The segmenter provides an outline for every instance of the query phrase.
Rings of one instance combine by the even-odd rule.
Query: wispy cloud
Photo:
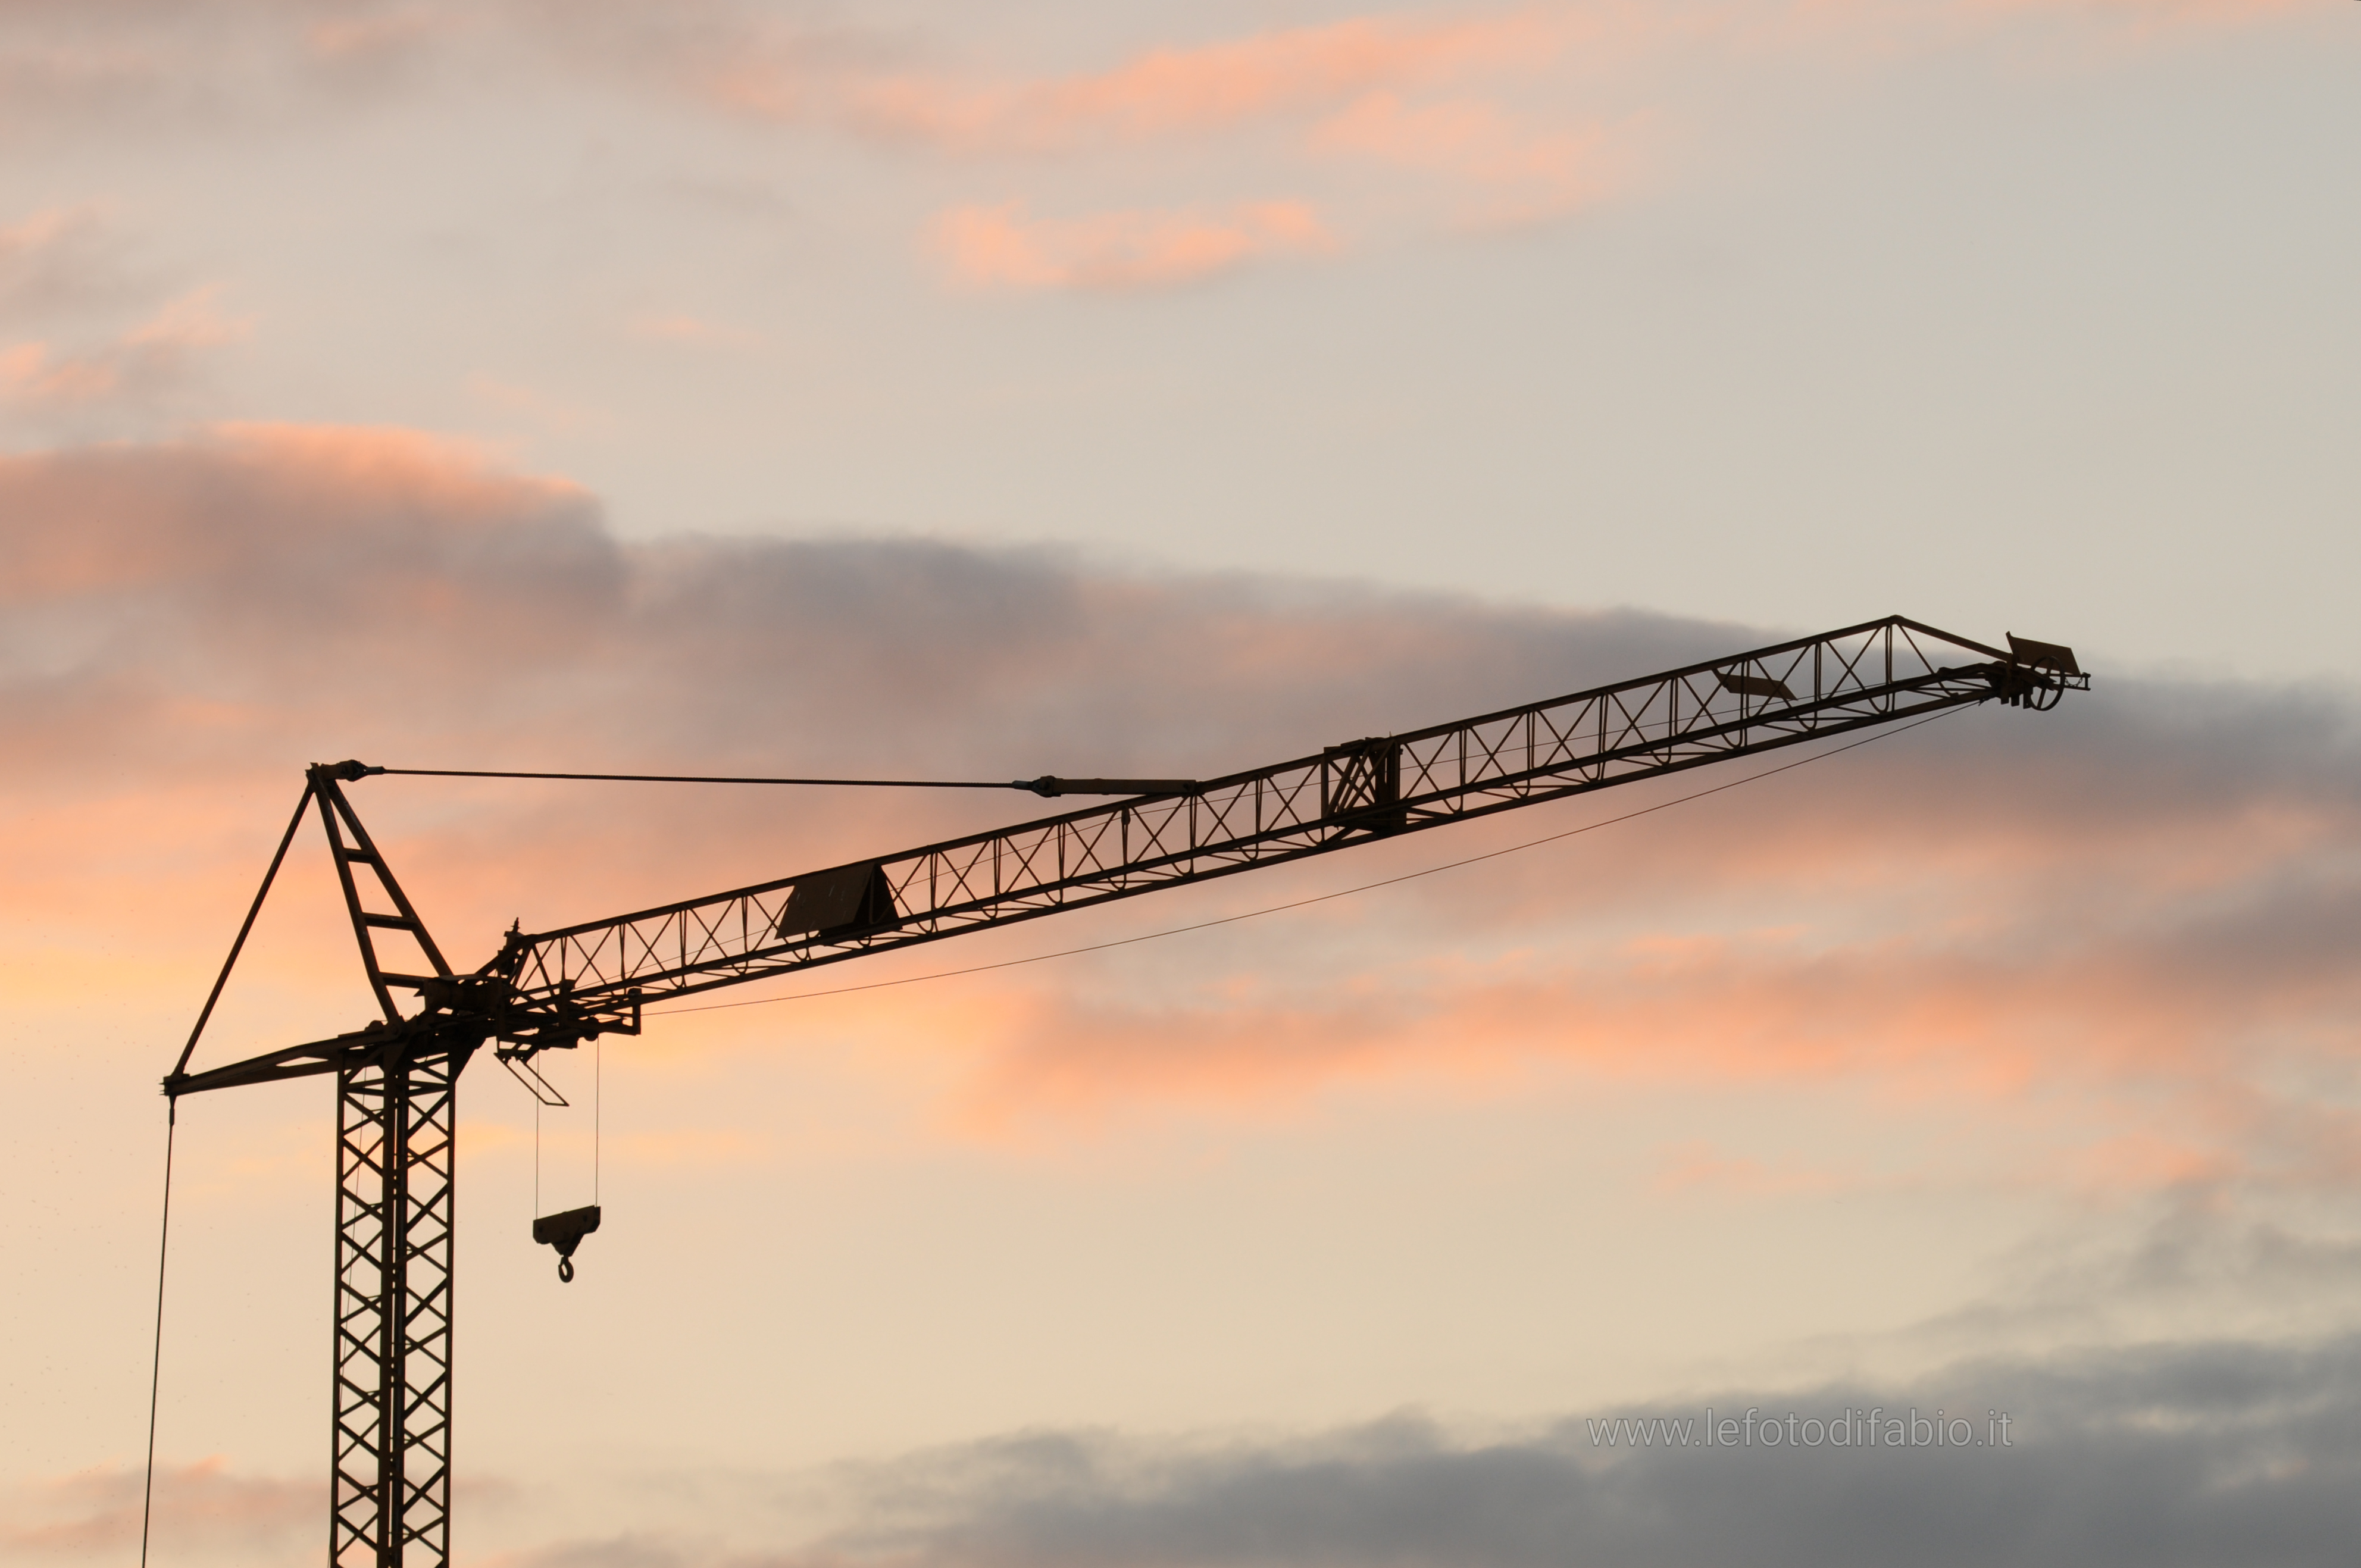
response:
[[[2235,1178],[2340,1190],[2361,1176],[2349,1147],[2361,1121],[2341,1105],[2268,1087],[2296,1062],[2350,1062],[2334,1019],[2361,1003],[2361,992],[2305,933],[2349,922],[2361,894],[2342,883],[2323,897],[2284,890],[2208,914],[2197,899],[2178,918],[2125,904],[2081,909],[2074,930],[2040,938],[2025,890],[1955,888],[1983,932],[1894,912],[1883,894],[1856,886],[1851,915],[1889,931],[1850,938],[1823,925],[1835,911],[1790,904],[1799,930],[1755,941],[1705,936],[1604,943],[1583,922],[1532,910],[1513,952],[1488,960],[1434,908],[1357,919],[1350,928],[1366,961],[1322,968],[1312,985],[1240,977],[1225,968],[1177,1000],[1124,1004],[1120,980],[1042,988],[969,1014],[968,1028],[991,1045],[961,1114],[990,1129],[1055,1115],[1095,1119],[1133,1105],[1249,1106],[1301,1100],[1344,1081],[1396,1079],[1484,1097],[1551,1063],[1604,1083],[1681,1086],[1861,1087],[1896,1105],[1944,1106],[2002,1121],[2072,1105],[2077,1133],[2019,1176],[2096,1195]],[[1890,866],[1891,886],[1924,910],[1943,881]],[[1880,855],[1867,834],[1859,844],[1821,843],[1820,856]],[[1567,851],[1553,860],[1601,875],[1596,856]],[[1736,883],[1700,902],[1752,901]],[[1709,845],[1724,841],[1714,826],[1687,826]],[[1755,831],[1784,838],[1788,824],[1764,819]]]
[[[625,324],[626,334],[641,342],[679,345],[710,348],[732,348],[745,346],[754,339],[752,334],[685,312],[653,312],[631,316]]]
[[[1199,135],[1275,119],[1316,117],[1357,102],[1366,95],[1506,72],[1529,75],[1542,70],[1576,38],[1597,32],[1580,15],[1559,8],[1529,8],[1474,16],[1365,15],[1322,25],[1267,31],[1191,46],[1150,48],[1105,71],[1003,83],[906,76],[858,82],[847,93],[855,124],[965,152],[1061,150],[1110,136],[1131,138]]]
[[[423,4],[365,5],[345,6],[339,15],[298,18],[303,44],[311,56],[324,66],[348,72],[357,70],[380,71],[422,56],[434,46],[464,30],[473,18],[471,9]]]
[[[1447,175],[1473,192],[1465,204],[1470,214],[1494,221],[1529,221],[1555,215],[1604,196],[1611,187],[1607,159],[1611,138],[1603,128],[1529,130],[1496,104],[1458,98],[1412,104],[1393,93],[1374,92],[1316,127],[1311,145],[1320,152],[1373,159],[1411,170]]]
[[[162,1540],[174,1549],[207,1552],[239,1548],[269,1551],[294,1533],[315,1530],[327,1503],[324,1485],[236,1474],[218,1456],[191,1464],[160,1465],[155,1482],[155,1505],[164,1526]],[[33,1560],[70,1561],[117,1555],[140,1542],[144,1477],[137,1470],[108,1466],[87,1470],[18,1487],[0,1528],[0,1542]]]
[[[1060,156],[1153,142],[1213,148],[1235,137],[1261,148],[1273,137],[1310,171],[1343,159],[1442,183],[1451,210],[1488,221],[1527,220],[1556,214],[1602,195],[1605,150],[1624,135],[1542,99],[1520,110],[1499,94],[1504,86],[1544,82],[1563,54],[1625,48],[1647,32],[1620,10],[1529,7],[1487,14],[1363,15],[1318,25],[1145,50],[1103,71],[1006,82],[905,75],[851,83],[843,94],[845,123],[862,133],[940,149],[967,159]],[[1171,250],[1189,258],[1246,253],[1267,225],[1132,212],[1093,220],[1098,230],[1191,225],[1187,235],[1162,242],[1127,237],[1122,248]],[[1021,270],[1043,283],[1062,280],[1067,270],[997,233],[968,248],[1021,255]],[[972,226],[993,209],[961,208],[949,220]],[[1131,266],[1118,270],[1158,280],[1171,269]],[[1291,247],[1334,249],[1288,235]],[[1193,278],[1202,269],[1191,259],[1173,274]]]
[[[1065,219],[1033,219],[1019,203],[952,209],[938,221],[938,244],[953,275],[964,284],[1031,289],[1122,291],[1190,284],[1265,257],[1325,253],[1339,246],[1311,207],[1302,202],[1277,201],[1242,204],[1225,211],[1118,211]]]
[[[13,30],[0,17],[0,115],[98,126],[160,116],[192,124],[233,120],[259,104],[319,115],[341,112],[357,82],[388,92],[464,58],[478,79],[550,70],[750,126],[829,137],[987,176],[991,187],[1038,207],[1075,206],[1072,170],[1090,170],[1100,217],[1064,220],[1104,228],[1192,223],[1206,230],[1181,247],[1196,255],[1274,174],[1332,228],[1467,227],[1546,221],[1631,188],[1724,111],[1697,94],[1699,63],[1915,58],[2017,30],[2044,38],[2065,27],[2103,49],[2302,16],[2296,0],[1726,0],[1664,6],[1617,0],[1372,7],[1315,22],[1117,45],[1105,63],[1045,71],[914,35],[726,0],[566,7],[525,1],[464,8],[437,0],[382,0],[321,14],[300,5],[170,6],[88,27],[76,7],[27,7]],[[1070,269],[1047,244],[994,233],[970,245],[1035,278]],[[950,203],[954,225],[976,227],[1003,206],[973,198]],[[60,395],[86,380],[25,373]],[[1256,227],[1227,224],[1233,247]]]
[[[467,389],[471,399],[504,420],[539,433],[571,434],[614,429],[614,417],[604,410],[519,381],[479,371],[467,378]]]
[[[49,315],[118,303],[134,290],[122,237],[96,206],[84,205],[42,209],[0,229],[0,318]]]
[[[97,345],[62,349],[44,340],[26,340],[0,347],[0,398],[21,410],[45,413],[73,412],[105,407],[148,408],[188,387],[205,352],[245,340],[253,332],[254,317],[228,315],[218,304],[220,290],[208,286],[171,301],[148,319]]]

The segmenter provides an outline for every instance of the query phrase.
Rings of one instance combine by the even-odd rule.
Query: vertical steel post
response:
[[[467,1054],[434,1049],[423,1060],[394,1045],[382,1059],[340,1069],[330,1568],[446,1568],[449,1553],[456,1078]]]

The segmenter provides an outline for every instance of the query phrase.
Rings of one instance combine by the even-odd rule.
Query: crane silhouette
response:
[[[171,1096],[333,1072],[338,1085],[331,1568],[439,1568],[449,1562],[456,1091],[463,1071],[486,1045],[541,1094],[534,1056],[642,1030],[644,1005],[1107,903],[1982,702],[2046,710],[2090,682],[2069,648],[2010,636],[2004,650],[1894,616],[1728,657],[1403,733],[1349,741],[1264,767],[1203,780],[1042,777],[975,786],[1120,799],[996,829],[543,933],[513,928],[474,970],[454,971],[352,806],[346,786],[380,773],[926,786],[930,781],[719,780],[694,775],[489,774],[338,763],[310,766],[295,811],[164,1092]],[[379,1015],[359,1029],[193,1072],[190,1061],[298,829],[312,812],[323,826]],[[561,1277],[600,1217],[596,1206],[540,1217],[533,1235],[559,1253]],[[379,943],[408,944],[390,968]]]

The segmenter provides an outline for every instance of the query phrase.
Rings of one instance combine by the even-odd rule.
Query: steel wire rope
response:
[[[1004,790],[1027,787],[1030,781],[943,781],[692,775],[651,775],[579,773],[449,770],[372,767],[367,771],[370,775],[577,781],[581,782],[634,782],[864,787],[972,789]]]
[[[1530,850],[1680,806],[1817,762],[1915,729],[1963,710],[1956,707],[1759,773],[1565,831],[1399,875],[1246,912],[1139,935],[1005,960],[890,980],[736,1002],[646,1010],[646,1017],[758,1006],[896,987],[996,970],[1129,946],[1248,920],[1380,889]]]
[[[140,1568],[146,1568],[149,1545],[160,1376],[160,1352],[164,1312],[166,1265],[169,1254],[170,1200],[177,1118],[177,1097],[168,1097],[168,1130],[163,1187],[162,1216],[159,1227],[159,1279],[151,1370],[150,1420],[147,1445],[140,1550]]]

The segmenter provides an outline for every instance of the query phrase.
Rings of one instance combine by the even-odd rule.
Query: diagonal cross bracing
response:
[[[591,1012],[712,989],[1314,854],[1378,836],[1411,831],[1993,697],[2009,653],[1894,617],[1696,666],[1394,736],[1206,782],[1186,794],[1133,798],[886,856],[877,861],[894,900],[893,919],[780,937],[781,920],[795,885],[816,872],[525,938],[514,985],[522,1005],[559,998]]]
[[[421,1061],[396,1049],[339,1069],[330,1563],[333,1568],[445,1568],[449,1557],[455,1088],[460,1066],[445,1055]]]

